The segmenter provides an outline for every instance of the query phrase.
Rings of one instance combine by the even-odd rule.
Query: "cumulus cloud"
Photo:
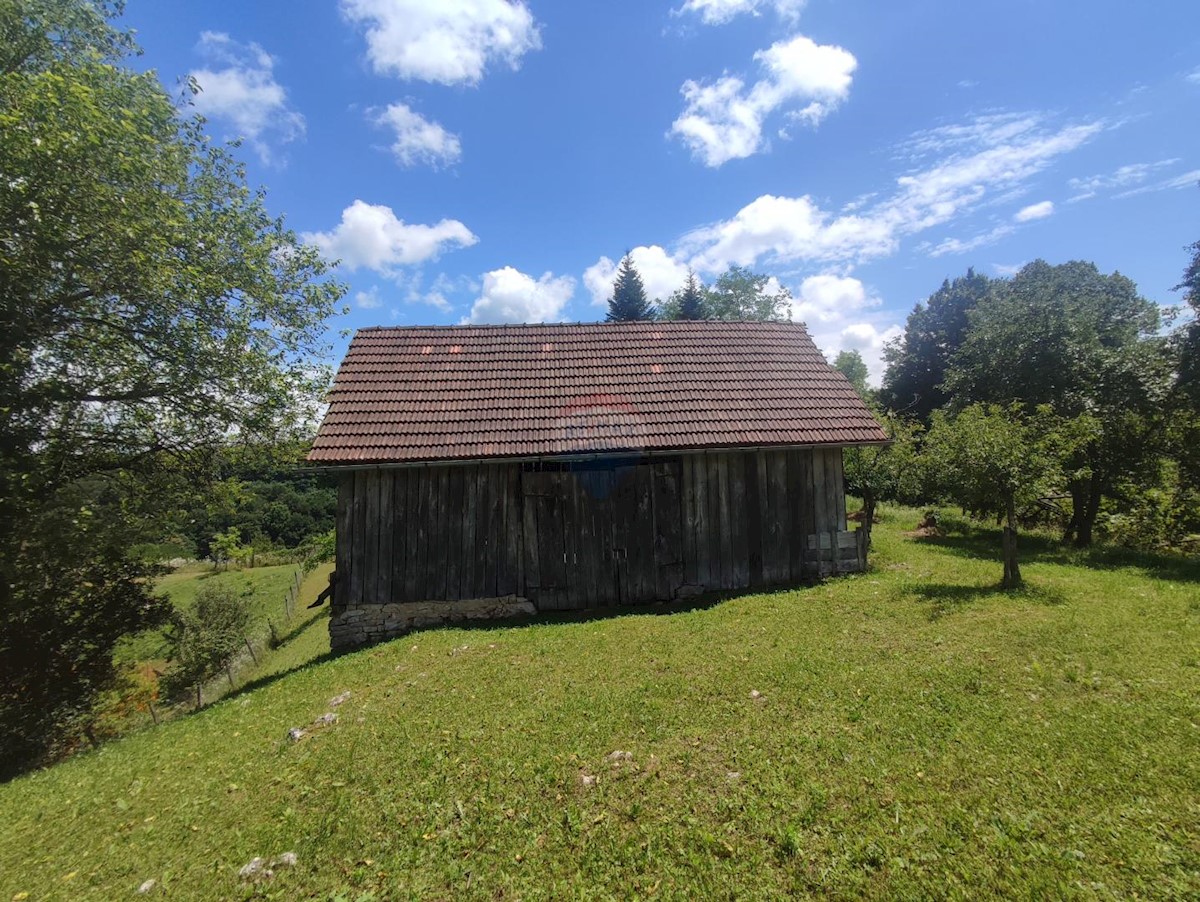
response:
[[[634,265],[642,279],[648,298],[652,301],[665,300],[686,282],[688,271],[687,264],[671,255],[660,245],[635,247],[630,253]],[[600,306],[606,305],[612,293],[619,263],[603,255],[597,262],[585,270],[582,282],[591,294],[593,304]]]
[[[484,273],[481,293],[474,303],[465,323],[539,323],[559,320],[563,309],[574,294],[575,280],[568,276],[556,277],[549,271],[537,279],[510,266]]]
[[[399,266],[419,264],[436,257],[446,249],[472,246],[479,239],[459,220],[444,219],[433,225],[408,224],[399,219],[389,206],[373,205],[357,199],[343,211],[340,223],[331,231],[302,233],[304,241],[317,247],[326,259],[339,259],[351,272],[361,267],[389,275]]]
[[[1014,220],[1018,222],[1023,223],[1046,218],[1054,214],[1055,206],[1052,201],[1048,200],[1036,203],[1024,207],[1014,214]]]
[[[786,112],[787,121],[815,126],[830,113],[848,96],[857,61],[849,51],[834,45],[819,45],[804,35],[798,35],[753,54],[764,75],[750,87],[739,76],[725,75],[713,82],[686,81],[681,88],[686,108],[672,125],[672,130],[706,166],[717,167],[731,160],[750,156],[765,148],[764,128],[768,117],[777,112]]]
[[[374,116],[375,124],[390,128],[394,133],[395,138],[390,148],[398,163],[406,168],[423,163],[436,168],[442,165],[450,165],[461,159],[461,143],[458,136],[447,131],[441,124],[429,121],[404,103],[394,103]]]
[[[868,367],[869,382],[874,385],[879,385],[886,367],[883,358],[883,351],[886,344],[903,334],[903,328],[897,324],[889,325],[881,329],[873,322],[857,322],[845,326],[834,336],[821,336],[813,339],[831,361],[843,350],[857,350]]]
[[[289,106],[286,90],[273,78],[275,59],[256,43],[243,44],[232,39],[229,34],[207,31],[202,33],[197,50],[207,60],[208,67],[193,70],[190,74],[201,90],[193,99],[194,108],[205,117],[228,124],[236,136],[244,138],[264,162],[272,162],[274,145],[290,143],[305,133],[305,118]]]
[[[863,283],[856,278],[839,276],[834,274],[819,274],[804,279],[792,303],[791,316],[793,320],[802,321],[810,325],[843,322],[851,315],[868,308],[878,306],[882,301],[869,295]]]
[[[672,12],[676,15],[697,14],[703,23],[709,25],[723,25],[739,15],[749,13],[758,16],[763,8],[772,8],[779,17],[791,21],[796,21],[805,5],[806,0],[688,0]]]
[[[354,305],[361,309],[378,309],[383,305],[377,287],[373,287],[366,291],[359,291],[355,294],[354,301]]]
[[[700,272],[721,271],[730,264],[751,265],[763,260],[775,263],[807,262],[858,262],[894,253],[901,239],[946,223],[1015,188],[1089,140],[1104,127],[1101,123],[1079,124],[1050,129],[1037,117],[1027,117],[1019,127],[1012,121],[973,124],[957,137],[946,132],[918,137],[924,148],[914,151],[923,158],[936,149],[944,154],[913,172],[896,178],[893,192],[849,212],[834,213],[821,208],[811,196],[789,197],[762,195],[727,219],[695,230],[683,237],[680,250]]]
[[[503,63],[516,70],[526,53],[541,49],[539,29],[528,7],[519,0],[341,0],[341,11],[348,20],[365,29],[368,61],[377,73],[449,85],[478,83],[492,63]]]

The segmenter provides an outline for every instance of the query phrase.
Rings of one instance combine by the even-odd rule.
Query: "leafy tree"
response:
[[[1009,280],[997,282],[969,313],[970,328],[954,356],[944,384],[959,405],[980,402],[1021,405],[1028,414],[1045,404],[1063,421],[1075,421],[1087,438],[1070,446],[1069,457],[1062,462],[1072,500],[1072,518],[1066,536],[1085,546],[1091,543],[1102,499],[1116,496],[1119,486],[1154,470],[1153,462],[1163,448],[1164,424],[1161,412],[1170,388],[1171,372],[1166,343],[1159,335],[1159,308],[1139,295],[1133,282],[1118,273],[1104,275],[1091,263],[1077,261],[1055,266],[1036,260]]]
[[[736,321],[756,320],[761,321],[782,321],[789,319],[792,296],[789,290],[783,287],[773,290],[772,278],[764,274],[755,273],[744,267],[734,265],[718,277],[712,285],[704,289],[704,302],[707,318],[719,320]]]
[[[917,444],[921,431],[920,423],[892,414],[877,413],[889,437],[889,444],[885,445],[849,447],[844,450],[844,476],[847,490],[863,499],[862,528],[866,531],[869,544],[879,501],[910,501],[920,496],[923,487],[921,483],[921,463]]]
[[[868,368],[859,351],[853,349],[840,351],[834,362],[834,367],[841,372],[864,400],[868,399],[872,393],[867,384]]]
[[[1183,299],[1191,309],[1192,318],[1178,330],[1177,338],[1179,345],[1179,366],[1178,385],[1192,401],[1196,408],[1200,410],[1200,241],[1187,248],[1194,254],[1181,281],[1175,288],[1183,291]]]
[[[634,321],[655,319],[654,307],[648,300],[642,280],[632,261],[631,255],[627,253],[621,260],[609,304],[607,321]]]
[[[165,681],[169,691],[176,692],[186,687],[195,688],[197,708],[202,704],[202,684],[228,668],[244,647],[250,615],[246,601],[226,585],[207,584],[199,590],[193,609],[175,613],[172,634],[172,662]]]
[[[702,320],[707,318],[704,289],[697,280],[694,273],[689,270],[687,281],[680,289],[676,290],[663,306],[662,314],[664,319],[673,320]]]
[[[180,473],[202,452],[238,437],[278,434],[290,421],[309,417],[328,375],[311,365],[324,355],[324,325],[344,289],[325,278],[328,266],[265,208],[264,194],[248,189],[244,171],[229,150],[209,143],[201,119],[185,118],[153,73],[138,73],[122,64],[134,41],[109,22],[119,5],[83,0],[0,0],[0,426],[0,654],[14,670],[63,654],[78,655],[80,667],[60,666],[53,681],[39,669],[8,673],[15,685],[34,687],[28,694],[4,697],[3,722],[39,720],[18,745],[4,744],[6,760],[35,760],[71,732],[55,711],[84,711],[112,678],[111,650],[118,637],[156,622],[156,606],[119,540],[132,539],[148,506],[132,482]],[[65,505],[86,487],[89,496],[105,499],[102,530],[56,533]],[[22,623],[55,622],[55,629],[23,631]],[[76,614],[55,619],[68,598]],[[172,495],[151,495],[161,510]],[[20,645],[24,648],[10,663],[7,651]]]
[[[1030,506],[1054,484],[1059,453],[1055,447],[1051,416],[1045,408],[1034,417],[1025,416],[1018,405],[971,404],[952,417],[941,411],[935,412],[923,449],[925,468],[935,492],[956,502],[976,515],[996,514],[1003,519],[1003,589],[1017,588],[1022,582],[1017,551],[1018,513]]]
[[[884,355],[887,366],[879,396],[886,410],[904,411],[927,422],[932,412],[946,404],[951,398],[943,385],[952,357],[964,341],[968,327],[968,314],[987,295],[994,281],[969,269],[966,276],[948,280],[922,304],[917,304],[907,319],[904,334],[885,348]]]
[[[237,527],[231,527],[227,531],[216,534],[213,538],[210,546],[215,568],[220,569],[223,563],[227,568],[229,562],[238,558],[243,552],[240,531]]]

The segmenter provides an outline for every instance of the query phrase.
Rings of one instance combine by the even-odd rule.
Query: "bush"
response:
[[[173,652],[171,666],[164,679],[165,688],[174,695],[189,689],[195,689],[199,705],[201,685],[229,666],[244,646],[251,614],[246,601],[228,586],[208,584],[199,589],[194,608],[186,612],[177,612],[171,635]]]

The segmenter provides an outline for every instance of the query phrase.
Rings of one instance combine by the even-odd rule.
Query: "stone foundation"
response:
[[[380,641],[402,635],[414,629],[472,620],[484,620],[533,615],[537,613],[533,604],[524,597],[515,596],[451,601],[432,601],[344,606],[333,605],[329,629],[332,650],[340,650]]]

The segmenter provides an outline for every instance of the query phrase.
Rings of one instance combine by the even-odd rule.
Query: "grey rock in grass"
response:
[[[763,698],[762,693],[757,690],[751,690],[749,694],[749,698],[753,700],[759,700]]]
[[[294,727],[289,730],[287,735],[290,742],[299,742],[306,734],[304,730],[298,727]]]
[[[329,707],[337,707],[349,700],[352,694],[351,691],[347,690],[331,699],[329,702]]]
[[[607,759],[612,763],[614,767],[619,766],[620,763],[624,761],[632,761],[633,757],[631,752],[620,750],[615,750],[608,755]]]
[[[285,869],[295,867],[298,861],[296,852],[288,851],[273,859],[270,863],[270,868],[275,869]]]
[[[585,787],[592,787],[596,785],[598,780],[597,776],[584,773],[580,775],[580,783]]]
[[[327,726],[337,722],[338,718],[337,714],[333,712],[327,712],[314,720],[314,725],[323,726]]]
[[[240,869],[239,874],[242,880],[251,881],[263,879],[268,879],[273,876],[273,872],[268,868],[264,859],[260,857],[255,857]]]
[[[152,891],[157,884],[157,879],[151,878],[143,882],[137,889],[137,894],[146,894]]]

